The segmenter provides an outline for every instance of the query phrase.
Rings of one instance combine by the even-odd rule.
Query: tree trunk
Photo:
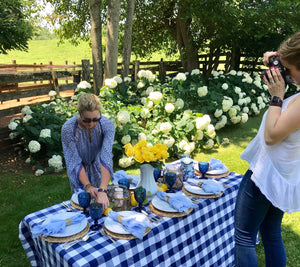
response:
[[[102,86],[103,82],[103,69],[102,46],[102,32],[101,9],[101,1],[103,0],[89,0],[89,5],[91,21],[91,43],[92,47],[93,69],[93,87],[94,93],[98,95]]]
[[[104,69],[104,73],[105,79],[107,78],[111,78],[117,75],[118,48],[119,23],[121,0],[109,0],[108,2],[107,19],[107,28],[106,45],[106,49]]]
[[[187,12],[186,5],[189,3],[183,3],[179,2],[181,3],[179,7],[178,14],[178,16],[176,20],[176,39],[181,58],[184,70],[190,72],[194,69],[195,69],[199,68],[198,51],[198,50],[191,34],[189,30],[189,26],[191,23],[191,19],[187,17]]]
[[[122,62],[122,76],[123,78],[128,76],[129,74],[130,59],[131,53],[131,46],[132,34],[133,18],[135,2],[135,0],[128,0],[127,3],[127,12],[125,28],[124,33],[123,53]]]

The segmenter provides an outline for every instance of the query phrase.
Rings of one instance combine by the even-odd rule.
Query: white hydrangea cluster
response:
[[[119,166],[122,168],[126,168],[132,165],[133,163],[135,161],[128,157],[123,157],[119,159]]]
[[[247,73],[242,74],[244,75],[244,79],[243,77],[242,82],[247,82],[245,83],[252,84],[253,82],[253,78],[252,80],[251,76]]]
[[[154,81],[156,77],[155,74],[154,74],[149,70],[140,70],[137,75],[138,75],[139,78],[146,78],[149,82],[153,82]]]
[[[177,109],[182,109],[184,106],[184,101],[180,98],[178,98],[175,102],[174,104]]]
[[[149,100],[151,101],[146,102],[146,106],[148,109],[152,109],[154,104],[153,101]]]
[[[47,138],[47,137],[51,138],[51,129],[42,129],[40,133],[40,137],[43,138]]]
[[[197,92],[200,98],[201,97],[206,96],[208,92],[208,90],[207,86],[202,86],[198,88]]]
[[[77,88],[82,89],[91,89],[91,87],[92,87],[90,83],[86,81],[81,81],[77,86]]]
[[[150,92],[149,97],[149,99],[155,103],[159,103],[161,100],[163,96],[161,92],[157,91],[153,91],[155,92]]]
[[[175,110],[175,106],[171,103],[167,103],[165,106],[165,109],[167,113],[171,113]]]
[[[175,142],[175,139],[173,137],[169,137],[169,138],[164,140],[163,144],[169,148],[173,146]]]
[[[28,114],[24,116],[23,121],[25,123],[32,119],[33,118],[32,115]]]
[[[233,76],[237,75],[237,72],[234,70],[232,70],[228,73]]]
[[[121,143],[125,145],[129,143],[130,143],[131,139],[131,136],[130,135],[126,135],[122,137],[121,142]]]
[[[55,172],[59,172],[63,170],[63,166],[62,157],[59,155],[53,155],[48,161],[48,163],[49,167],[53,167]]]
[[[218,130],[224,127],[225,127],[225,126],[227,123],[227,117],[224,115],[223,114],[221,118],[215,125],[215,129]]]
[[[120,110],[117,115],[117,118],[118,122],[119,122],[124,125],[129,122],[130,122],[130,115],[128,111],[124,110]]]
[[[148,108],[143,108],[140,114],[142,118],[148,118],[152,115],[151,114]]]
[[[241,119],[241,123],[245,123],[248,121],[248,117],[249,118],[247,113],[242,113]]]
[[[227,90],[229,87],[227,83],[223,83],[222,85],[222,89],[225,90]]]
[[[11,121],[8,126],[9,129],[13,131],[14,130],[17,128],[18,125],[19,124],[14,121]]]
[[[202,130],[206,129],[209,124],[210,124],[211,120],[210,116],[206,114],[202,117],[197,117],[195,121],[197,130]]]
[[[117,76],[113,77],[113,79],[119,84],[121,84],[123,81],[121,77]]]
[[[210,124],[207,126],[206,133],[210,138],[214,138],[216,136],[215,127],[211,124]]]
[[[124,82],[131,82],[133,80],[129,77],[125,77],[124,80]]]
[[[216,109],[214,115],[216,118],[219,118],[223,113],[222,109]]]
[[[182,151],[183,151],[184,154],[190,154],[194,151],[195,147],[195,143],[193,142],[191,142],[189,143],[184,140],[181,140],[178,145],[179,149]]]
[[[186,74],[182,73],[179,73],[173,78],[179,81],[185,81],[187,79]]]
[[[160,124],[160,131],[164,133],[164,134],[168,134],[172,129],[172,125],[168,122],[164,122]]]
[[[230,119],[233,124],[237,124],[237,123],[241,122],[241,116],[239,115],[235,116],[234,116],[230,118]]]
[[[18,133],[16,132],[12,132],[9,134],[9,138],[12,140],[15,139],[18,135]]]
[[[39,151],[40,151],[41,147],[40,143],[38,141],[32,140],[31,140],[28,145],[28,148],[31,153],[35,153]]]
[[[153,86],[149,86],[149,88],[148,86],[145,92],[148,97],[150,93],[154,91],[154,87]]]
[[[138,141],[145,140],[147,139],[147,137],[145,133],[139,133],[138,137]]]
[[[152,135],[155,136],[160,132],[156,129],[153,129],[151,132]]]
[[[33,112],[30,108],[29,106],[24,106],[21,111],[21,112],[24,116],[27,115],[31,115]]]
[[[54,90],[50,90],[48,94],[50,97],[53,97],[57,95],[57,92]]]
[[[40,176],[45,173],[44,172],[42,169],[37,169],[35,172],[35,176]]]
[[[118,83],[112,78],[110,79],[105,79],[105,85],[109,87],[111,89],[113,89],[117,87]]]
[[[223,97],[222,106],[223,112],[227,112],[232,106],[233,105],[233,101],[232,98],[225,96]]]
[[[191,71],[191,75],[199,75],[200,74],[200,70],[198,69],[194,69]]]
[[[204,147],[206,149],[212,149],[214,145],[214,141],[211,139],[209,139],[206,143]]]
[[[137,85],[137,88],[141,89],[142,88],[146,85],[141,81],[139,81]]]

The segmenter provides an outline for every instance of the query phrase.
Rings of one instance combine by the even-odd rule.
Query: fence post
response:
[[[138,74],[139,71],[140,61],[139,62],[138,60],[134,62],[134,80],[137,80],[138,78],[137,74]]]
[[[53,71],[53,68],[51,71],[53,83],[54,90],[56,91],[57,95],[60,95],[58,81],[57,75],[56,71]]]
[[[82,62],[82,80],[85,81],[89,82],[90,84],[90,61],[87,59],[83,59]]]
[[[161,60],[159,64],[159,74],[160,78],[165,78],[166,76],[165,61],[164,63],[163,58],[161,58]]]
[[[68,66],[68,62],[66,59],[65,64],[66,66],[65,71],[68,71],[67,64]],[[66,76],[65,81],[65,83],[68,84],[68,79]]]

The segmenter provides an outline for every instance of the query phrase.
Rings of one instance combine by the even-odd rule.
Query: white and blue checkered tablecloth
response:
[[[39,237],[33,240],[30,229],[37,221],[46,216],[60,211],[64,209],[60,204],[55,205],[28,215],[22,220],[19,226],[19,238],[32,266],[107,266],[111,267],[118,266],[132,266],[136,267],[141,266],[204,266],[227,267],[234,266],[234,258],[233,254],[234,242],[234,219],[233,214],[238,188],[243,175],[232,173],[227,177],[218,179],[222,183],[229,185],[220,198],[212,199],[203,199],[193,211],[187,216],[179,218],[170,218],[164,217],[163,221],[155,226],[142,240],[117,240],[117,246],[108,237],[104,237],[99,233],[90,237],[87,242],[81,242],[66,250],[63,248],[63,244],[51,243],[44,241]],[[103,223],[104,218],[98,221]]]

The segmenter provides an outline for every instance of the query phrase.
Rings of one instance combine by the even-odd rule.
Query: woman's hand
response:
[[[272,51],[268,51],[264,53],[263,58],[263,62],[265,66],[268,66],[269,62],[269,59],[274,56],[278,56],[278,52]]]
[[[108,193],[102,192],[97,192],[97,196],[96,201],[101,204],[102,204],[103,210],[104,211],[109,205],[109,200],[107,194]]]
[[[87,191],[87,192],[91,194],[91,198],[96,199],[97,198],[97,194],[98,194],[97,188],[93,187],[95,186],[90,186]]]
[[[271,96],[277,96],[281,98],[282,100],[284,99],[285,89],[285,82],[278,68],[277,67],[273,67],[269,70],[267,70],[267,72],[268,80],[267,77],[263,76],[264,81],[268,87],[269,92]]]

